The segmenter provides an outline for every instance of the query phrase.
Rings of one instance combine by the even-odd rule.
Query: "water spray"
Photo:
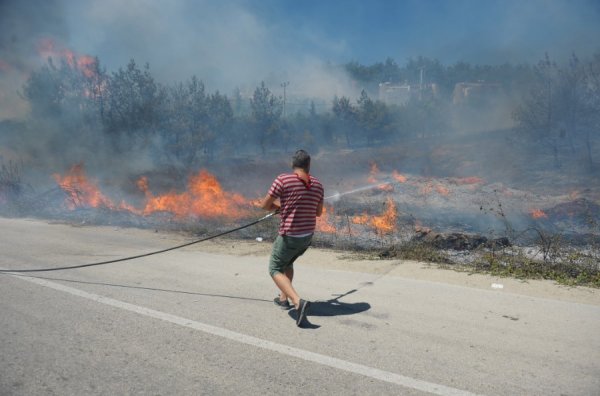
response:
[[[117,259],[92,263],[67,266],[36,269],[4,269],[0,268],[0,273],[20,273],[43,272],[66,270],[90,267],[104,265],[137,259],[178,249],[209,240],[247,228],[266,220],[278,213],[277,210],[266,215],[251,222],[235,228],[210,236],[199,239],[179,245],[151,252]],[[342,193],[337,192],[333,195],[324,198],[324,200],[332,200],[336,202],[343,196],[376,188],[391,182],[385,182],[372,185],[365,186]]]
[[[335,202],[339,201],[339,199],[343,196],[353,194],[359,192],[365,191],[381,187],[382,186],[391,184],[393,183],[389,181],[387,182],[386,182],[375,184],[365,186],[341,193],[337,192],[333,195],[324,198],[324,200],[332,200]]]

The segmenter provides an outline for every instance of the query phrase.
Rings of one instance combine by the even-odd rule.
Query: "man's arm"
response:
[[[322,215],[323,209],[323,200],[320,200],[322,201],[318,204],[316,212],[316,216],[319,217]]]
[[[280,203],[279,199],[274,197],[269,194],[267,194],[261,203],[261,208],[262,208],[269,211],[278,210],[280,207]]]

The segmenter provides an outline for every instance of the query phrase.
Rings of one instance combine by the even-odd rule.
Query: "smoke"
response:
[[[236,1],[193,1],[159,2],[135,1],[131,2],[92,0],[66,8],[66,17],[70,30],[78,32],[70,42],[76,48],[84,48],[88,53],[100,55],[101,60],[111,71],[124,65],[132,58],[141,63],[148,62],[159,81],[166,83],[176,82],[195,75],[204,82],[209,90],[217,90],[229,94],[237,87],[242,88],[242,92],[252,91],[260,82],[274,76],[292,76],[298,81],[318,81],[339,80],[331,71],[322,67],[323,60],[315,58],[310,50],[302,51],[290,45],[290,41],[314,43],[319,41],[308,32],[298,34],[303,37],[290,37],[290,27],[261,15],[244,2]],[[319,47],[334,55],[340,52],[335,43],[320,42]],[[324,89],[320,86],[311,96],[322,95]]]
[[[338,65],[354,60],[364,65],[391,57],[400,60],[419,55],[440,59],[445,65],[460,60],[479,63],[536,62],[547,50],[555,59],[563,59],[572,51],[588,54],[597,44],[589,38],[600,35],[599,4],[593,1],[499,1],[479,2],[460,0],[445,3],[416,1],[398,2],[326,1],[283,2],[276,0],[253,2],[238,0],[187,0],[169,1],[135,0],[124,2],[117,0],[34,0],[26,2],[7,0],[0,3],[0,119],[19,118],[27,114],[27,103],[17,94],[28,76],[44,62],[39,43],[51,38],[59,48],[69,49],[80,55],[97,56],[109,72],[125,66],[133,57],[139,65],[149,62],[152,74],[161,83],[168,84],[185,80],[194,74],[205,83],[208,92],[217,90],[229,96],[238,87],[246,100],[262,80],[278,97],[283,95],[282,83],[287,82],[288,114],[306,105],[306,99],[315,99],[318,110],[330,108],[332,96],[357,98],[360,90]],[[32,157],[42,157],[45,150],[52,148],[61,155],[54,159],[57,163],[84,160],[101,164],[117,162],[114,157],[89,156],[87,147],[99,147],[103,144],[91,140],[85,144],[71,147],[60,146],[63,131],[53,128],[50,122],[43,129],[27,131],[23,138],[34,148]],[[462,131],[492,130],[511,126],[511,111],[514,105],[509,99],[490,107],[484,112],[478,110],[452,120],[454,129]],[[151,163],[148,153],[125,157],[122,162],[132,164],[131,158],[140,159],[135,169],[143,169]]]
[[[355,95],[355,90],[349,90],[348,79],[341,70],[326,66],[325,62],[338,56],[343,45],[337,42],[328,42],[308,31],[298,32],[290,36],[290,27],[260,15],[244,2],[234,1],[219,2],[186,0],[171,2],[145,1],[92,0],[83,2],[64,0],[21,2],[8,0],[0,4],[0,119],[24,117],[27,110],[26,104],[18,94],[30,73],[46,60],[39,50],[41,40],[52,40],[58,47],[68,49],[78,54],[97,56],[108,71],[115,71],[133,59],[139,64],[149,63],[154,76],[163,84],[178,82],[195,75],[204,82],[208,90],[217,90],[229,95],[238,87],[244,95],[251,95],[254,88],[264,80],[272,91],[279,94],[281,81],[294,79],[290,85],[290,94],[330,101],[333,95]],[[319,48],[320,52],[332,54],[330,59],[319,59],[310,49],[294,46],[296,42]]]
[[[339,2],[284,2],[269,0],[259,2],[194,0],[162,1],[136,0],[124,2],[117,0],[69,0],[29,1],[5,0],[0,5],[0,119],[20,117],[26,113],[26,104],[17,93],[31,71],[44,61],[36,51],[41,39],[50,38],[79,54],[97,56],[110,72],[122,67],[132,58],[140,64],[149,63],[153,73],[160,82],[167,84],[180,81],[195,75],[205,83],[208,90],[231,94],[236,87],[248,96],[263,80],[274,93],[282,94],[281,82],[289,81],[289,95],[329,101],[334,95],[356,97],[358,92],[341,69],[329,66],[355,60],[367,65],[390,57],[400,60],[419,55],[440,59],[445,65],[462,60],[477,63],[535,63],[547,52],[557,59],[565,59],[572,52],[585,55],[597,49],[593,37],[600,36],[600,8],[596,1],[499,1],[477,2],[462,0],[444,3],[413,1],[399,3],[347,1]]]
[[[50,0],[42,2],[23,2],[16,0],[6,0],[0,3],[0,119],[19,118],[25,115],[28,109],[26,102],[19,95],[22,86],[31,72],[41,65],[42,61],[36,52],[37,44],[42,37],[52,36],[66,41],[68,37],[68,29],[64,19],[64,14],[62,8],[57,0]]]

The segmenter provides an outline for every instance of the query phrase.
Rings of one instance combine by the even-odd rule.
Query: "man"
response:
[[[300,298],[292,284],[294,272],[293,265],[294,261],[305,252],[311,243],[316,224],[316,217],[321,216],[323,209],[324,188],[318,179],[310,175],[310,156],[305,150],[297,150],[292,159],[293,172],[280,175],[275,179],[261,205],[265,210],[278,210],[281,218],[277,237],[273,245],[269,266],[269,273],[280,291],[280,295],[273,301],[283,309],[291,309],[289,298],[298,313],[296,321],[297,326],[301,326],[307,315],[310,302]]]

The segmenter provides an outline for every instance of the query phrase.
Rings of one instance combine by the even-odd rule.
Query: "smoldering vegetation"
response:
[[[288,169],[290,153],[303,147],[313,154],[313,173],[320,177],[327,189],[326,214],[319,221],[318,245],[362,251],[382,257],[401,257],[461,264],[519,275],[562,273],[568,279],[587,284],[600,284],[598,265],[600,246],[600,180],[597,162],[600,142],[600,54],[584,59],[574,57],[557,64],[547,56],[535,65],[444,65],[436,60],[419,57],[400,65],[391,59],[371,65],[352,64],[323,66],[327,76],[338,76],[336,84],[350,83],[345,89],[332,89],[328,101],[295,81],[263,81],[249,91],[238,87],[230,93],[208,90],[200,78],[194,77],[166,85],[156,80],[149,64],[141,66],[133,61],[115,71],[106,71],[98,58],[48,50],[48,62],[32,72],[21,92],[31,110],[27,118],[0,123],[0,212],[10,216],[34,216],[90,224],[107,224],[181,230],[204,234],[218,232],[262,215],[255,202],[264,195],[274,176]],[[272,238],[276,231],[274,220],[240,232],[240,236]]]

